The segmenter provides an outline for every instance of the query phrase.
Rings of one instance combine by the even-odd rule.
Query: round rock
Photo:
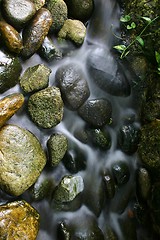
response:
[[[12,195],[19,196],[29,188],[36,181],[44,167],[46,163],[46,157],[44,152],[37,138],[30,132],[15,125],[7,125],[2,127],[0,131],[0,160],[1,164],[0,173],[0,186],[3,190]]]
[[[61,122],[63,115],[63,102],[61,96],[61,94],[59,88],[55,87],[49,87],[45,89],[44,89],[33,94],[29,97],[28,104],[28,110],[32,120],[39,126],[43,128],[50,128],[54,127]]]
[[[112,111],[112,107],[110,101],[106,99],[95,99],[93,100],[89,100],[84,103],[78,110],[78,112],[81,118],[88,123],[93,126],[97,127],[101,127],[105,125],[105,124],[109,124],[109,123],[111,119]]]
[[[36,10],[35,6],[31,1],[27,0],[4,0],[3,3],[3,8],[5,16],[10,24],[19,29],[23,27],[33,16],[36,12]]]

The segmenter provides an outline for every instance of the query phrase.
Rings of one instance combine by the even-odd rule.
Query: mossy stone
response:
[[[46,157],[44,152],[38,139],[30,132],[15,125],[6,125],[1,128],[0,133],[0,159],[1,163],[0,174],[0,187],[9,194],[16,196],[18,196],[25,192],[37,179],[41,173],[46,163]]]
[[[59,88],[55,87],[48,87],[31,95],[28,100],[28,109],[30,116],[34,123],[36,123],[39,127],[46,128],[50,128],[54,127],[60,123],[62,119],[63,115],[63,103],[60,92]]]
[[[20,77],[19,82],[20,80],[20,85],[23,90],[25,93],[29,93],[37,91],[45,88],[48,87],[49,81],[49,76],[52,70],[43,64],[39,64],[34,66],[33,66],[26,69],[22,76]]]
[[[31,0],[31,2],[33,2],[37,11],[42,7],[45,5],[46,1],[47,0]]]
[[[18,58],[19,57],[14,57],[14,56],[5,52],[1,50],[0,51],[0,57],[1,61],[0,70],[0,93],[2,93],[11,88],[15,86],[18,82],[18,81],[22,68],[21,64]]]

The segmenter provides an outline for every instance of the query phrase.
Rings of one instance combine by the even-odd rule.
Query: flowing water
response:
[[[90,21],[87,23],[87,35],[84,43],[78,50],[71,46],[63,46],[63,50],[67,52],[66,56],[61,60],[47,64],[52,70],[50,77],[50,85],[55,85],[55,73],[58,67],[67,63],[77,63],[81,68],[86,78],[91,92],[90,99],[102,98],[106,98],[111,101],[113,111],[112,115],[113,123],[106,127],[111,137],[111,146],[108,151],[100,151],[79,141],[75,136],[75,132],[85,126],[84,122],[75,111],[71,111],[65,108],[63,121],[53,129],[45,130],[39,128],[31,122],[26,112],[25,107],[12,117],[9,122],[27,129],[35,134],[47,152],[46,143],[48,139],[53,132],[61,132],[67,137],[74,149],[75,144],[85,156],[87,164],[86,169],[75,174],[82,176],[86,185],[85,195],[94,199],[99,205],[99,187],[101,180],[101,173],[106,171],[111,173],[111,165],[119,160],[127,163],[130,173],[130,177],[128,182],[116,191],[114,198],[105,201],[102,211],[96,217],[100,228],[104,233],[107,226],[111,227],[118,237],[119,240],[129,239],[123,233],[120,222],[125,219],[135,200],[135,172],[138,161],[137,154],[128,155],[117,148],[117,133],[120,127],[125,123],[126,119],[131,119],[131,122],[138,126],[140,126],[138,112],[140,111],[135,103],[135,96],[134,89],[131,89],[131,94],[128,96],[114,96],[107,92],[94,83],[87,70],[87,59],[94,50],[98,56],[102,49],[106,54],[106,71],[113,74],[119,69],[123,72],[131,86],[133,86],[132,82],[135,81],[133,72],[131,75],[126,64],[119,61],[117,56],[114,55],[112,49],[117,40],[113,34],[120,35],[120,25],[119,21],[120,15],[120,8],[116,0],[95,0],[95,10]],[[81,207],[77,210],[72,212],[66,211],[56,211],[50,201],[46,200],[35,202],[31,200],[30,196],[27,191],[22,197],[31,203],[37,209],[41,216],[41,225],[37,240],[58,240],[55,233],[57,227],[57,223],[64,219],[83,219],[83,216],[95,216],[96,215],[89,205],[92,204],[82,198]],[[41,177],[46,176],[51,179],[56,183],[60,181],[62,177],[69,174],[69,173],[61,163],[56,169],[44,170]],[[23,71],[28,67],[44,62],[36,53],[33,57],[23,63]],[[20,91],[17,86],[6,92],[4,96],[14,92]]]

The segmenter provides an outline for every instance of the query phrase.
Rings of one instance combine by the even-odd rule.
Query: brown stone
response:
[[[10,95],[9,95],[4,98],[1,100],[0,101],[0,127],[2,127],[6,122],[7,121],[20,109],[24,102],[24,96],[20,93],[15,93]]]
[[[39,218],[40,218],[39,214],[31,205],[24,201],[14,201],[16,202],[12,202],[5,205],[0,206],[0,239],[15,240],[20,240],[24,239],[29,240],[35,240],[37,236],[39,228]]]

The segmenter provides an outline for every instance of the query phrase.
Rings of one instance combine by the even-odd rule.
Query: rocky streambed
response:
[[[7,0],[1,0],[0,5],[0,148],[0,239],[59,240],[79,239],[88,240],[134,240],[138,239],[157,240],[160,234],[159,223],[160,210],[159,205],[159,164],[160,128],[159,87],[158,76],[153,70],[148,72],[153,66],[152,62],[148,63],[145,57],[133,48],[131,53],[126,59],[120,60],[118,53],[112,49],[117,43],[123,28],[119,20],[124,11],[128,11],[134,15],[134,7],[124,1],[84,0],[23,0],[19,1]],[[156,5],[147,5],[146,14],[157,15],[153,10]],[[125,35],[128,42],[132,40],[133,34]],[[154,90],[149,91],[151,85]]]

